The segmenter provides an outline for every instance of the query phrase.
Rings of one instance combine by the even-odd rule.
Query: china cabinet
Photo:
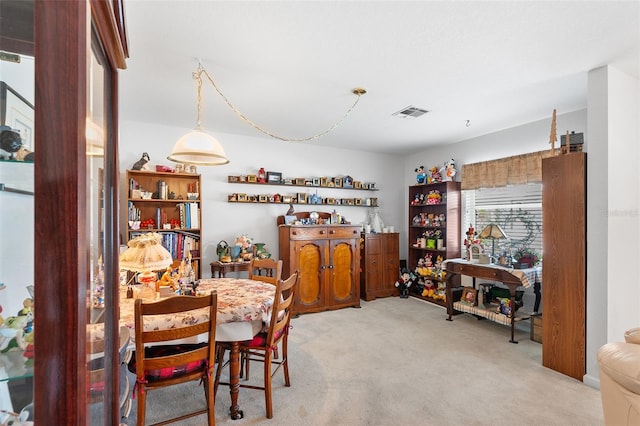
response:
[[[119,244],[118,213],[119,181],[118,162],[118,69],[123,69],[128,55],[122,1],[93,1],[39,1],[5,2],[32,8],[32,21],[28,23],[38,36],[29,40],[35,57],[35,117],[34,136],[35,168],[34,172],[35,272],[35,351],[34,375],[37,385],[34,390],[35,424],[89,424],[87,324],[93,316],[91,292],[97,277],[104,285],[104,396],[99,417],[103,424],[119,424],[121,416],[119,394],[120,374],[118,311],[118,258]],[[102,129],[99,137],[89,136],[89,129]]]
[[[283,261],[283,277],[287,277],[295,271],[299,271],[299,280],[293,310],[295,314],[315,312],[352,306],[360,307],[360,248],[359,244],[360,226],[346,225],[284,225],[284,218],[279,216],[279,249],[280,257]],[[330,216],[327,212],[321,215]],[[307,211],[299,214],[308,214]]]

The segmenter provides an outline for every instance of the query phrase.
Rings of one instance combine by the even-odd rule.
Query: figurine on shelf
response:
[[[257,175],[257,182],[260,183],[267,183],[266,172],[264,168],[260,168]]]
[[[150,171],[150,166],[149,168],[148,164],[150,160],[149,154],[147,152],[143,152],[142,157],[132,165],[132,170],[139,170]]]
[[[428,183],[437,183],[442,181],[441,174],[437,166],[433,166],[430,170],[431,175],[428,180]]]
[[[455,163],[455,159],[451,159],[447,162],[445,162],[444,173],[444,181],[453,181],[456,174]]]
[[[415,277],[408,268],[403,268],[401,271],[401,277],[396,281],[395,285],[400,291],[400,298],[408,298],[409,292],[409,288],[412,284]]]
[[[417,174],[416,178],[418,184],[424,184],[426,179],[426,175],[425,171],[424,166],[418,166],[415,170],[415,171]]]

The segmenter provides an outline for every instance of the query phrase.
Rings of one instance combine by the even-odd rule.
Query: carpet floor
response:
[[[221,386],[216,396],[216,421],[218,425],[245,425],[262,424],[289,425],[604,425],[600,392],[578,381],[542,366],[542,345],[530,340],[528,330],[518,329],[515,337],[519,344],[509,343],[510,328],[488,321],[481,321],[467,314],[455,316],[452,322],[445,321],[446,311],[442,308],[414,298],[404,299],[395,297],[363,302],[361,309],[351,308],[304,315],[293,319],[289,340],[291,387],[285,387],[281,371],[273,379],[274,419],[265,418],[264,392],[240,388],[239,403],[245,418],[234,421],[229,418],[230,399],[227,387]],[[204,392],[196,382],[147,393],[147,421],[153,422],[204,406]],[[251,382],[261,383],[262,363],[252,363]],[[186,426],[206,425],[205,415],[175,424]],[[135,401],[130,416],[122,423],[135,426],[136,410]]]

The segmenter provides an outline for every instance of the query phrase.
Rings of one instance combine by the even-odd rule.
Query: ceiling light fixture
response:
[[[263,128],[248,118],[234,106],[222,92],[206,69],[199,65],[198,72],[205,75],[217,92],[223,99],[229,108],[241,119],[258,131],[270,137],[287,142],[305,142],[317,139],[327,134],[332,131],[342,123],[350,114],[358,103],[361,96],[368,92],[363,88],[354,88],[352,92],[356,97],[355,101],[342,117],[330,127],[325,130],[311,136],[303,138],[291,138],[278,135]]]
[[[171,153],[167,158],[168,160],[180,163],[207,166],[214,166],[227,164],[229,161],[220,142],[214,137],[206,132],[202,127],[201,122],[202,84],[202,75],[205,70],[200,64],[198,68],[192,75],[197,85],[197,125],[195,129],[181,137],[175,144]]]

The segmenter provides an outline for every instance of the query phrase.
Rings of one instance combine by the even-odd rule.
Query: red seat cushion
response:
[[[262,347],[266,345],[267,336],[267,332],[261,332],[254,336],[254,338],[250,341],[246,341],[242,343],[243,346],[252,347]],[[285,327],[276,333],[276,340],[282,335],[285,330]]]
[[[202,359],[188,363],[184,365],[145,371],[145,379],[148,381],[154,381],[182,376],[204,368],[206,364],[206,360]],[[145,358],[152,358],[173,355],[183,352],[187,352],[207,345],[207,343],[191,344],[169,345],[145,347]],[[128,368],[132,373],[136,374],[136,359],[134,354],[128,364]]]

